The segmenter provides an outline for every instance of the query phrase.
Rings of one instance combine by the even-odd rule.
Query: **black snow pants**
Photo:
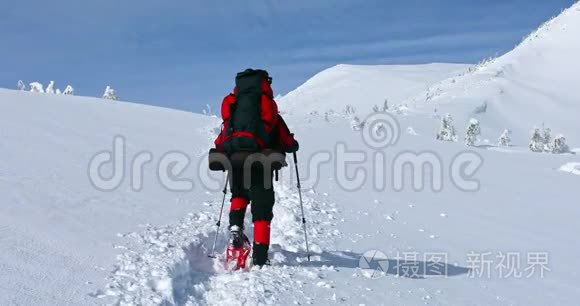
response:
[[[235,225],[243,227],[246,209],[246,206],[251,203],[252,222],[263,221],[270,223],[273,218],[273,208],[275,200],[274,190],[272,185],[273,177],[273,172],[264,172],[263,166],[255,165],[251,170],[240,167],[235,167],[231,170],[230,179],[232,196],[230,212],[229,216],[230,220],[230,226]],[[244,173],[248,171],[251,173]]]

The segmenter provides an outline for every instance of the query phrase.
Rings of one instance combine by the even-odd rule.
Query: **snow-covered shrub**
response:
[[[55,94],[55,90],[54,85],[55,85],[54,81],[50,81],[48,87],[47,85],[46,90],[45,92],[49,94]]]
[[[71,85],[67,85],[67,86],[63,92],[61,93],[64,95],[74,95],[74,89]]]
[[[404,114],[406,112],[404,111],[409,109],[407,105],[408,104],[398,104],[396,105],[395,105],[392,112],[393,112],[398,115]]]
[[[30,92],[33,92],[44,93],[44,88],[42,84],[38,82],[33,82],[29,84],[30,90]]]
[[[467,128],[465,139],[464,141],[467,146],[473,146],[478,139],[479,135],[481,134],[480,125],[479,121],[477,119],[473,118],[469,120],[469,124]]]
[[[469,67],[468,72],[471,73],[480,70],[494,62],[495,62],[496,58],[492,57],[489,57],[484,59],[477,64],[473,66]]]
[[[378,124],[374,126],[373,131],[374,135],[384,135],[381,133],[385,133],[386,130],[384,124],[380,123],[378,123]]]
[[[206,104],[204,109],[202,111],[203,114],[208,116],[212,116],[214,115],[211,107],[209,104]]]
[[[109,86],[106,86],[106,88],[102,98],[104,99],[113,100],[118,100],[118,98],[114,89]]]
[[[26,86],[24,82],[21,80],[19,80],[17,84],[18,91],[19,90],[23,91],[26,90]]]
[[[554,140],[552,147],[552,153],[557,154],[570,152],[570,150],[567,144],[566,145],[566,140],[564,136],[562,135],[558,135]]]
[[[331,121],[329,119],[329,112],[325,112],[324,115],[324,120],[327,122]]]
[[[498,139],[498,145],[503,146],[510,146],[511,142],[511,131],[507,129],[506,128]]]
[[[415,136],[419,135],[418,134],[414,129],[414,128],[410,126],[406,128],[408,129],[406,130],[407,134]]]
[[[348,116],[350,115],[354,115],[356,113],[356,109],[351,105],[349,104],[345,106],[344,114]]]
[[[360,120],[358,117],[359,116],[354,116],[351,121],[351,128],[356,131],[362,130],[364,128],[365,122]]]
[[[487,101],[484,101],[481,105],[477,106],[473,111],[473,114],[479,114],[486,113],[488,104]]]
[[[376,113],[383,112],[387,112],[389,111],[388,100],[389,99],[385,99],[383,104],[382,107],[377,106],[379,105],[374,105],[372,110]]]
[[[544,150],[544,141],[539,128],[535,127],[532,133],[532,134],[530,142],[529,147],[532,152],[543,152]]]
[[[433,118],[437,118],[437,119],[441,118],[439,114],[438,115],[438,111],[436,107],[434,107],[433,112],[432,118],[433,116]]]
[[[428,102],[441,95],[443,91],[442,90],[442,89],[438,87],[434,88],[433,87],[429,87],[425,95],[425,101]]]
[[[442,118],[441,123],[440,129],[436,136],[436,139],[442,141],[447,141],[456,142],[457,138],[456,131],[453,125],[453,120],[451,115],[447,114],[446,116]]]

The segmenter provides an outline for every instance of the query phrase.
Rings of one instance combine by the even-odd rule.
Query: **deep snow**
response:
[[[574,305],[578,303],[580,277],[577,241],[580,191],[578,171],[580,139],[578,119],[579,95],[575,90],[580,9],[578,3],[511,52],[468,73],[465,66],[439,64],[407,67],[340,66],[325,71],[279,101],[287,119],[301,143],[299,168],[304,177],[303,192],[314,261],[306,262],[296,189],[291,167],[283,171],[277,189],[271,258],[275,265],[257,271],[227,273],[221,266],[221,261],[207,258],[221,201],[221,182],[199,179],[198,168],[205,169],[205,154],[220,122],[217,118],[130,103],[0,90],[0,304],[71,305],[88,304],[197,305],[263,304],[514,305]],[[99,152],[111,150],[116,135],[125,140],[125,175],[118,189],[100,192],[89,180],[89,161]],[[399,140],[392,146],[375,150],[362,140],[369,130],[353,131],[351,117],[367,118],[374,104],[381,105],[385,97],[391,101],[386,130],[399,129]],[[437,178],[426,171],[425,189],[412,190],[410,172],[395,172],[397,159],[408,152],[433,154],[441,164],[442,189],[434,191],[429,187]],[[375,188],[376,179],[367,178],[355,190],[347,190],[337,149],[342,144],[367,156],[359,165],[370,177],[379,167],[373,157],[384,156],[384,188]],[[569,137],[572,154],[531,153],[527,147],[531,128],[543,122]],[[184,172],[172,174],[193,180],[192,190],[177,192],[164,188],[157,168],[168,152],[182,152],[192,160]],[[482,126],[481,140],[473,147],[435,140],[440,115],[451,112],[461,141],[470,116],[478,118]],[[479,183],[478,190],[463,191],[451,175],[454,159],[471,151],[484,162],[473,176]],[[136,179],[129,161],[145,152],[151,153],[152,161],[144,166],[142,190],[133,188]],[[548,255],[543,278],[537,271],[527,278],[528,255]],[[505,127],[514,130],[512,147],[497,147],[496,141]],[[520,255],[514,274],[506,274],[505,254]],[[490,269],[478,270],[472,256],[488,254]],[[367,271],[363,255],[377,255]],[[355,114],[341,113],[349,103],[357,109]],[[226,229],[222,228],[218,247],[223,250]],[[434,253],[448,257],[440,264],[434,261]],[[399,175],[406,180],[402,189],[395,186]],[[345,173],[352,178],[355,173],[352,164]],[[487,100],[485,112],[479,107]]]

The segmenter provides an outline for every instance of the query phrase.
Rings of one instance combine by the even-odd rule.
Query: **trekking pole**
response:
[[[300,180],[297,160],[297,156],[296,152],[293,152],[293,155],[295,167],[297,182],[297,186],[299,197],[301,211],[302,217],[302,222],[305,239],[306,248],[308,261],[310,261],[310,253],[309,248],[307,231],[306,222],[303,205],[303,202],[301,192],[301,185]]]
[[[214,259],[215,257],[215,250],[221,222],[223,211],[224,206],[226,197],[229,180],[228,176],[226,171],[226,180],[224,188],[222,192],[223,192],[223,197],[221,206],[220,211],[219,218],[216,224],[217,228],[214,239],[211,254],[207,256]]]

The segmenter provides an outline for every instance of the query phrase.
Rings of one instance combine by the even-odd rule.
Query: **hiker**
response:
[[[279,167],[270,168],[260,163],[255,163],[248,167],[243,166],[248,154],[267,152],[275,152],[279,155],[286,153],[294,153],[299,149],[299,145],[278,112],[277,105],[273,98],[273,91],[271,87],[272,79],[265,70],[259,70],[248,69],[236,75],[236,86],[231,94],[227,95],[223,100],[221,107],[221,113],[223,121],[221,132],[215,141],[216,151],[224,153],[229,158],[231,165],[229,176],[232,195],[229,216],[230,236],[229,247],[240,248],[247,239],[243,233],[244,227],[244,220],[247,207],[251,202],[251,210],[254,233],[252,251],[252,261],[254,265],[261,266],[269,264],[268,253],[270,242],[270,224],[273,218],[273,209],[275,198],[272,183],[272,172],[277,171]]]

